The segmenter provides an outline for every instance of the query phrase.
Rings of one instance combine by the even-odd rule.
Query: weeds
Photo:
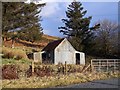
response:
[[[1,57],[10,59],[11,58],[19,60],[20,59],[24,59],[22,58],[27,59],[28,59],[26,54],[23,50],[19,49],[15,49],[6,47],[4,47],[3,46],[2,51],[3,56]]]
[[[3,87],[6,88],[47,88],[51,87],[62,86],[71,84],[75,84],[85,82],[96,80],[103,79],[107,79],[108,77],[109,76],[109,78],[115,77],[111,75],[107,75],[109,74],[107,73],[101,73],[95,72],[93,73],[85,73],[87,74],[83,73],[72,73],[67,75],[59,74],[61,75],[52,76],[46,77],[48,76],[42,77],[34,77],[26,78],[24,77],[19,79],[13,80],[7,81],[9,80],[3,80]],[[118,74],[118,73],[119,72],[115,73]]]
[[[18,67],[16,65],[17,73],[16,75],[14,74],[10,74],[13,73],[15,71],[16,73],[16,70],[11,68],[7,69],[4,68],[4,72],[8,70],[9,71],[11,70],[12,72],[7,73],[7,76],[12,77],[12,79],[14,79],[12,75],[18,76],[17,77],[20,79],[10,80],[6,80],[11,78],[7,78],[1,81],[3,81],[3,87],[6,88],[47,88],[51,87],[62,86],[72,84],[80,83],[90,81],[104,79],[116,77],[120,77],[120,76],[119,72],[111,72],[107,73],[101,72],[103,73],[99,72],[89,72],[87,71],[83,73],[80,73],[80,72],[83,68],[83,66],[79,65],[67,65],[67,74],[62,73],[61,71],[65,71],[63,69],[59,69],[64,67],[64,65],[63,64],[57,65],[40,65],[42,64],[35,65],[34,71],[34,75],[32,77],[32,67],[28,65],[26,66],[28,67],[24,66],[25,64],[23,64]],[[2,75],[6,75],[6,73],[4,74]],[[24,61],[22,62],[24,63]],[[26,76],[27,74],[27,78]]]

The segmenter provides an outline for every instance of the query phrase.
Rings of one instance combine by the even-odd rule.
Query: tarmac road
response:
[[[119,79],[117,78],[112,78],[114,79],[102,80],[98,80],[85,83],[83,83],[71,85],[60,87],[56,87],[59,88],[119,88],[120,90],[120,77]]]

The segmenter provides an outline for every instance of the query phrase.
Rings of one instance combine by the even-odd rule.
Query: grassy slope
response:
[[[44,34],[45,35],[43,35],[41,40],[33,43],[27,41],[21,40],[16,41],[14,44],[15,47],[17,48],[29,50],[32,49],[36,49],[40,50],[45,47],[48,43],[54,40],[57,40],[61,38],[53,36],[52,36]],[[10,47],[12,46],[12,41],[11,40],[10,41],[6,41],[2,44],[5,46]]]
[[[42,37],[50,40],[56,40],[61,38],[53,36],[52,36],[44,34]]]

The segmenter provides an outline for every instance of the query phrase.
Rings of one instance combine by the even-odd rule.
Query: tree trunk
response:
[[[16,40],[12,39],[12,48],[14,48],[14,45],[15,41]]]
[[[2,45],[4,45],[5,38],[3,36],[2,39]]]

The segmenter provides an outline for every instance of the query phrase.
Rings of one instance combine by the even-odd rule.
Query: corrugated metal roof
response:
[[[64,39],[63,37],[62,39],[53,41],[53,42],[48,43],[48,44],[45,48],[44,47],[42,51],[50,51],[55,49]]]

